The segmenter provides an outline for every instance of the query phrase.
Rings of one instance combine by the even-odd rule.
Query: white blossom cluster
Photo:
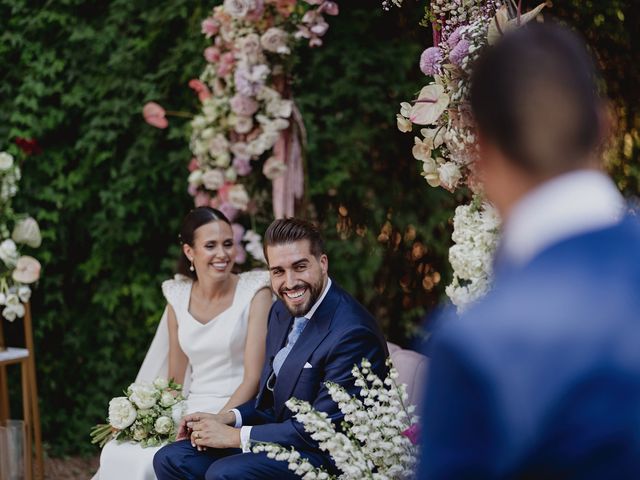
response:
[[[489,291],[491,284],[493,255],[497,246],[500,223],[500,219],[494,207],[487,203],[476,202],[471,204],[458,206],[455,212],[452,238],[455,243],[449,251],[449,259],[453,269],[454,277],[452,283],[446,288],[446,292],[461,313],[475,301],[483,296]]]
[[[180,392],[182,387],[171,380],[159,377],[152,383],[143,382],[133,383],[126,389],[126,396],[116,397],[109,402],[108,413],[108,424],[97,425],[91,432],[92,443],[98,443],[102,446],[112,438],[121,441],[130,441],[139,442],[143,447],[152,446],[157,446],[175,439],[177,425],[182,417],[184,406],[184,398]]]
[[[25,312],[24,304],[29,301],[31,294],[31,289],[29,285],[37,281],[40,273],[40,264],[36,259],[21,253],[22,247],[39,248],[42,240],[40,230],[36,220],[26,215],[17,215],[12,208],[12,198],[18,193],[18,182],[21,177],[21,172],[12,155],[6,152],[0,152],[0,310],[4,318],[9,321],[13,321],[24,316]]]
[[[266,452],[269,457],[289,463],[289,468],[304,479],[338,479],[351,480],[369,478],[379,480],[414,478],[417,461],[418,449],[406,431],[417,427],[418,418],[413,413],[415,406],[405,407],[407,399],[406,386],[397,384],[398,373],[388,359],[389,373],[383,382],[372,370],[370,362],[364,359],[360,368],[354,366],[352,373],[355,378],[355,385],[360,388],[359,396],[353,397],[340,385],[328,382],[327,387],[332,398],[344,415],[344,420],[337,430],[325,412],[317,411],[307,402],[291,399],[287,403],[288,408],[293,411],[296,419],[319,445],[322,450],[328,452],[341,473],[337,476],[328,474],[324,469],[314,467],[295,450],[272,444],[258,444],[253,447],[253,452]]]

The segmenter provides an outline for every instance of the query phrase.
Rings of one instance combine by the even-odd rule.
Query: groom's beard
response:
[[[281,288],[277,293],[278,296],[283,302],[290,314],[295,317],[302,317],[306,315],[319,298],[322,293],[324,284],[324,279],[321,277],[318,282],[311,284],[300,280],[294,288]],[[295,290],[301,288],[306,288],[305,296],[306,294],[308,298],[305,302],[297,305],[293,305],[289,303],[290,301],[285,294],[285,292]]]

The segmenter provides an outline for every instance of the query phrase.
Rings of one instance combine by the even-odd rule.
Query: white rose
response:
[[[229,144],[228,140],[226,138],[223,134],[217,134],[210,140],[209,147],[209,152],[213,158],[225,152],[228,152]]]
[[[6,152],[0,152],[0,171],[6,170],[10,169],[13,165],[14,161],[13,156]]]
[[[140,409],[150,409],[156,404],[158,393],[156,389],[152,385],[145,383],[134,383],[129,386],[130,395],[129,396],[130,400]]]
[[[167,379],[162,377],[158,377],[154,380],[153,384],[156,388],[160,390],[164,390],[168,388],[169,387],[169,383]]]
[[[0,292],[0,305],[5,305],[6,303],[6,295],[4,293]]]
[[[241,134],[245,134],[250,132],[253,128],[253,121],[252,117],[246,116],[236,116],[234,120],[234,129],[237,133]]]
[[[17,222],[12,233],[12,239],[17,243],[21,243],[33,248],[37,248],[41,245],[42,239],[40,230],[37,221],[31,217],[27,217],[27,218]]]
[[[191,172],[188,178],[188,183],[197,187],[198,186],[202,184],[203,172],[203,171],[198,169]]]
[[[275,27],[271,27],[261,37],[261,44],[264,49],[270,52],[282,54],[289,54],[291,49],[287,46],[288,34],[284,31]]]
[[[265,163],[262,170],[264,175],[270,180],[274,180],[279,177],[283,175],[287,168],[284,162],[282,162],[279,158],[272,156]]]
[[[215,169],[209,170],[202,176],[202,181],[205,187],[209,190],[217,190],[224,185],[225,180],[224,177],[224,173],[220,170]]]
[[[108,421],[111,426],[119,430],[122,430],[130,426],[135,421],[137,414],[135,409],[129,400],[125,397],[114,397],[109,403],[109,412]]]
[[[243,185],[237,184],[230,188],[229,193],[228,199],[230,204],[235,208],[239,210],[246,210],[248,204],[250,199]]]
[[[455,189],[458,183],[462,177],[459,167],[453,162],[448,162],[439,166],[438,171],[442,186],[447,189],[451,191]]]
[[[157,433],[161,434],[168,434],[171,430],[173,426],[173,420],[166,416],[160,416],[155,422],[154,427]]]
[[[216,157],[215,160],[215,166],[222,168],[226,168],[230,164],[231,160],[231,157],[228,151],[226,151]]]
[[[289,118],[291,115],[293,107],[293,103],[291,100],[279,99],[280,100],[275,100],[268,103],[266,110],[268,114],[274,117],[278,117]]]
[[[238,176],[237,172],[234,167],[230,167],[225,170],[225,174],[224,175],[226,180],[233,183],[237,180],[237,176]]]
[[[169,407],[175,404],[176,400],[173,394],[172,393],[167,391],[162,394],[160,401],[160,405],[163,407]]]
[[[0,245],[0,259],[4,262],[6,266],[11,268],[15,266],[19,256],[16,245],[14,241],[10,239],[5,239]]]
[[[241,54],[254,63],[262,52],[259,35],[252,33],[240,38],[237,43],[237,47]]]
[[[246,16],[255,6],[255,0],[225,0],[223,5],[225,10],[230,16],[238,18],[242,18]]]

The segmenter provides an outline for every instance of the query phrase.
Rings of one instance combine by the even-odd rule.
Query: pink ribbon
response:
[[[276,219],[281,218],[293,217],[295,213],[296,202],[302,199],[304,192],[304,176],[301,141],[305,143],[306,134],[300,113],[294,103],[291,126],[282,132],[274,147],[274,156],[285,164],[287,168],[284,173],[272,181],[272,199],[274,216]]]

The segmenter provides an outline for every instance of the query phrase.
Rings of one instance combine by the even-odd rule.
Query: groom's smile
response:
[[[293,316],[304,316],[318,300],[326,284],[327,278],[328,261],[326,255],[321,255],[317,257],[311,253],[308,239],[289,243],[267,246],[267,256],[269,263],[271,278],[272,289],[283,302]]]

